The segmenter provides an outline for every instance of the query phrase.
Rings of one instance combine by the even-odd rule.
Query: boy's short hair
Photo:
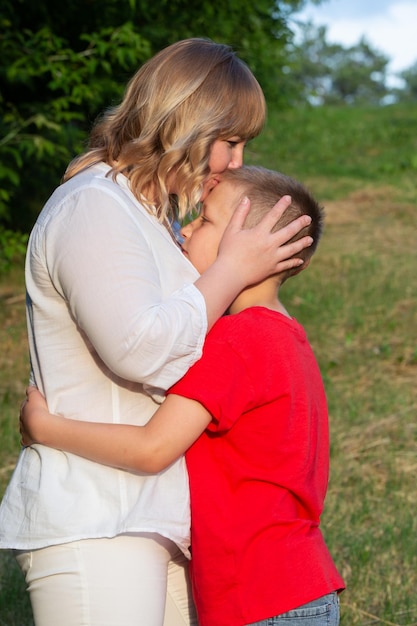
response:
[[[224,172],[221,180],[233,182],[242,187],[242,195],[247,195],[251,202],[250,210],[244,225],[247,229],[255,226],[276,203],[279,199],[285,195],[291,196],[291,203],[277,222],[272,231],[273,232],[285,226],[302,215],[309,215],[312,222],[291,238],[288,243],[296,241],[305,236],[313,237],[313,244],[299,252],[295,256],[305,261],[309,260],[315,251],[323,231],[324,221],[324,210],[313,197],[307,188],[298,181],[279,172],[256,166],[242,166],[242,167]],[[289,270],[289,275],[296,272]]]

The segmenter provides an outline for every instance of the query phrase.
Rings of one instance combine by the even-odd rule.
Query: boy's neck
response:
[[[238,313],[250,307],[261,306],[280,313],[288,317],[291,317],[279,299],[279,289],[280,285],[277,281],[275,276],[253,286],[247,288],[241,292],[229,307],[229,313],[234,314]]]

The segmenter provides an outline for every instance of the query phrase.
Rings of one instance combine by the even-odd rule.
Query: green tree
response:
[[[63,37],[55,34],[47,25],[34,32],[29,29],[20,31],[5,29],[1,38],[1,49],[5,62],[0,71],[0,107],[2,115],[0,121],[0,220],[15,229],[27,229],[36,217],[40,205],[59,180],[67,163],[82,147],[88,128],[101,109],[120,98],[124,82],[134,67],[149,56],[149,46],[133,28],[129,22],[117,28],[101,27],[100,31],[80,34],[78,50],[71,48]]]
[[[400,78],[404,79],[405,85],[404,89],[398,89],[396,92],[397,100],[402,101],[417,101],[417,60],[413,65],[399,74]]]
[[[345,52],[337,56],[334,61],[332,80],[333,93],[327,101],[340,99],[349,104],[381,104],[389,93],[386,83],[386,70],[389,59],[383,54],[374,49],[363,37],[356,45],[346,48]]]
[[[300,25],[300,43],[291,42],[288,48],[289,69],[292,80],[303,85],[303,92],[302,97],[316,104],[358,104],[362,103],[381,104],[389,93],[386,83],[386,70],[389,59],[375,49],[363,38],[355,45],[348,47],[335,43],[328,43],[326,39],[327,31],[325,26],[316,26],[310,23]]]

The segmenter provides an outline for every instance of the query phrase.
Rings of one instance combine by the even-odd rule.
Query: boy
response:
[[[244,290],[208,334],[201,359],[169,391],[166,399],[145,427],[73,421],[49,414],[37,391],[31,389],[21,418],[24,443],[35,441],[131,471],[160,472],[185,451],[190,482],[192,522],[192,548],[191,577],[200,626],[241,626],[251,624],[290,624],[293,618],[308,626],[336,626],[339,622],[337,595],[344,587],[318,528],[328,482],[329,444],[326,400],[319,370],[302,328],[288,313],[279,298],[279,288],[287,278],[301,270],[295,269],[273,276]],[[278,198],[289,194],[293,201],[275,227],[280,227],[299,214],[310,214],[311,224],[295,237],[312,235],[314,244],[302,252],[306,268],[320,238],[323,217],[321,208],[299,183],[278,173],[260,168],[245,167],[227,172],[206,199],[200,216],[182,229],[184,254],[201,273],[215,260],[219,244],[234,207],[244,194],[252,200],[246,226],[251,227]]]

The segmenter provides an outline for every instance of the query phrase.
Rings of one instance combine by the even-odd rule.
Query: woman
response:
[[[151,417],[166,390],[200,357],[205,334],[242,288],[274,272],[297,265],[298,261],[289,258],[311,242],[310,238],[278,249],[307,223],[308,218],[302,218],[273,236],[269,229],[287,204],[285,200],[254,230],[241,230],[248,204],[243,201],[228,228],[216,262],[200,277],[175,244],[173,224],[176,217],[182,218],[216,186],[223,171],[241,166],[245,143],[260,132],[264,122],[265,104],[261,89],[250,71],[227,46],[200,39],[191,39],[173,44],[148,61],[131,79],[121,105],[107,112],[93,129],[88,150],[70,164],[61,186],[54,192],[41,213],[30,237],[26,269],[29,338],[33,380],[47,399],[51,411],[75,418],[87,414],[96,421],[111,407],[111,421],[142,424]],[[115,470],[43,446],[23,450],[0,510],[0,546],[18,550],[17,558],[27,580],[36,626],[133,626],[176,626],[195,622],[192,603],[187,594],[187,564],[189,537],[189,500],[187,476],[183,458],[153,477]]]

